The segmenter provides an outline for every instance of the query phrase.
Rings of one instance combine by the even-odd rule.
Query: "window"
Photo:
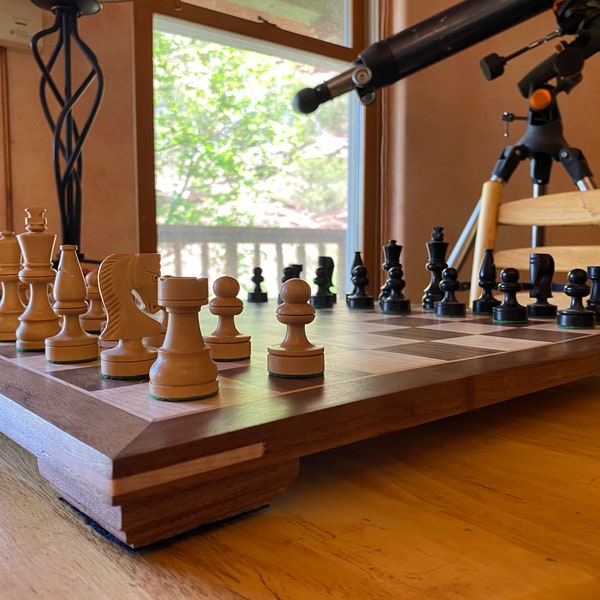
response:
[[[319,254],[335,257],[338,290],[348,287],[347,272],[359,244],[361,226],[360,189],[361,111],[352,94],[328,104],[309,117],[295,114],[291,108],[292,95],[302,87],[313,86],[348,67],[348,60],[315,54],[230,31],[200,25],[195,21],[208,21],[212,19],[181,19],[179,13],[163,14],[153,11],[154,146],[157,244],[163,256],[164,273],[214,277],[227,273],[238,277],[243,288],[250,289],[253,266],[263,267],[267,290],[273,295],[284,265],[300,261],[305,267],[302,276],[311,282]],[[341,14],[347,17],[347,1]],[[213,15],[200,9],[200,16]],[[299,40],[288,34],[296,46]]]

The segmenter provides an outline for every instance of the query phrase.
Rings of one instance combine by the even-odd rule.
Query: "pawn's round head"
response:
[[[311,295],[311,289],[309,284],[304,280],[297,278],[286,280],[282,285],[280,291],[280,296],[284,303],[299,304],[308,302]]]
[[[213,285],[213,291],[217,297],[235,298],[239,292],[240,288],[239,282],[235,278],[228,276],[223,276],[216,279]]]

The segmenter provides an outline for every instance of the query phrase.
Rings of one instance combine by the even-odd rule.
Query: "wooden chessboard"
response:
[[[275,304],[248,305],[236,322],[241,332],[252,335],[252,360],[219,364],[220,394],[207,400],[181,403],[159,402],[148,397],[148,381],[119,381],[102,379],[98,362],[76,365],[48,364],[43,353],[17,353],[14,344],[0,344],[0,430],[36,456],[40,472],[59,495],[126,544],[139,547],[218,520],[267,505],[272,498],[283,492],[296,476],[302,456],[488,405],[600,372],[600,330],[561,330],[552,322],[535,321],[526,326],[497,326],[487,317],[440,319],[416,309],[408,316],[383,315],[377,310],[348,310],[343,304],[320,312],[306,331],[310,340],[325,347],[325,376],[300,380],[269,377],[266,347],[281,342],[285,329],[275,318]],[[201,312],[202,333],[212,332],[214,316]]]

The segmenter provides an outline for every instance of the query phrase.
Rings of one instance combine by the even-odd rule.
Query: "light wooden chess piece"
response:
[[[45,352],[47,361],[58,364],[88,362],[97,359],[99,354],[98,338],[85,332],[82,328],[79,317],[88,310],[86,285],[78,258],[76,245],[60,245],[61,253],[53,293],[55,301],[53,307],[56,314],[62,317],[62,326],[59,333],[45,340]]]
[[[305,326],[313,321],[315,317],[315,309],[308,303],[311,295],[311,289],[308,283],[300,279],[290,279],[283,283],[280,292],[280,296],[283,302],[276,310],[277,319],[287,326],[285,337],[281,344],[268,347],[268,373],[273,376],[293,378],[300,378],[317,377],[323,375],[324,369],[324,347],[311,344],[306,336]]]
[[[160,274],[160,255],[156,253],[140,254],[123,254],[110,255],[101,264],[98,276],[99,289],[106,311],[107,319],[106,326],[101,333],[100,340],[118,341],[116,347],[101,351],[101,375],[109,379],[138,379],[147,377],[151,366],[157,357],[156,350],[146,347],[143,343],[143,338],[160,334],[160,323],[147,313],[155,314],[159,309],[157,298],[157,281]]]
[[[14,342],[16,338],[16,331],[19,326],[19,317],[26,308],[20,297],[18,273],[21,267],[21,251],[15,233],[11,231],[1,231],[0,236],[0,281],[2,293],[0,301],[0,342]]]
[[[237,280],[227,275],[214,280],[213,289],[216,296],[209,303],[209,311],[218,317],[217,327],[210,336],[205,336],[205,343],[209,346],[212,359],[216,361],[236,361],[249,359],[251,355],[251,347],[250,336],[241,334],[237,329],[234,320],[243,310],[243,301],[236,297],[241,287]]]
[[[80,318],[83,329],[89,333],[99,334],[101,331],[106,321],[106,316],[103,305],[98,285],[98,270],[91,270],[85,277],[87,291],[88,309]]]
[[[216,395],[218,391],[218,370],[210,355],[209,349],[204,343],[200,328],[199,315],[200,307],[208,303],[208,280],[204,278],[170,277],[160,277],[158,284],[158,302],[168,312],[167,329],[164,343],[158,350],[158,357],[150,370],[149,394],[152,399],[170,401],[186,401],[202,399]]]
[[[19,280],[29,286],[29,299],[26,309],[19,318],[20,324],[16,332],[16,347],[18,351],[44,351],[46,338],[56,335],[61,329],[58,315],[53,310],[49,296],[49,286],[53,283],[57,273],[51,264],[56,235],[47,233],[47,221],[44,215],[46,211],[43,207],[32,207],[26,209],[26,233],[17,235],[23,258],[23,267],[19,272]]]

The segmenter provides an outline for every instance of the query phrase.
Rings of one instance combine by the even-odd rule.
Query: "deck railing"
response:
[[[208,277],[212,281],[220,275],[229,275],[238,279],[243,290],[253,290],[252,276],[254,267],[262,267],[264,282],[263,288],[273,297],[277,296],[284,267],[294,263],[303,265],[302,277],[316,289],[313,283],[319,256],[330,256],[335,262],[334,285],[338,292],[344,292],[346,285],[346,231],[328,229],[229,227],[184,225],[158,225],[159,250],[162,256],[162,272],[176,276]]]

